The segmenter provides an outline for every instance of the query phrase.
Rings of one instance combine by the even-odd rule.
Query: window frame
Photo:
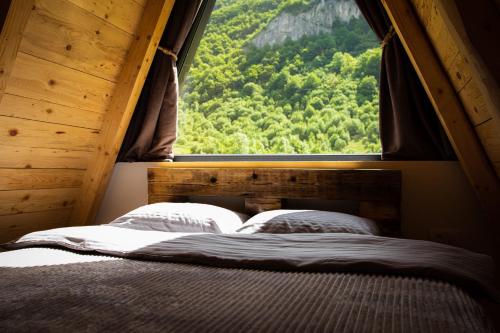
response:
[[[382,161],[382,153],[352,154],[311,154],[184,154],[174,155],[174,162],[293,162],[312,161],[324,162],[333,161]],[[177,66],[179,90],[180,91],[192,63],[197,50],[204,33],[217,0],[203,0],[192,27],[178,56]]]

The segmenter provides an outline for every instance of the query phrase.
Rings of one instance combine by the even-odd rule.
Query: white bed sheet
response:
[[[77,253],[62,249],[46,248],[34,247],[36,248],[26,248],[4,252],[0,252],[0,267],[30,267],[56,265],[90,262],[117,260],[122,260],[124,259],[109,256]]]

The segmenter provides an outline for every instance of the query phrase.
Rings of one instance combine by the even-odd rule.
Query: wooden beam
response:
[[[393,0],[382,0],[384,7],[426,91],[458,157],[462,166],[491,221],[496,222],[500,215],[500,192],[498,180],[494,171],[473,128],[468,120],[463,106],[455,92],[450,80],[438,59],[431,44],[426,35],[409,1]],[[492,223],[497,227],[498,223]]]
[[[12,0],[0,37],[0,103],[1,101],[9,78],[14,65],[28,19],[33,9],[34,0]]]
[[[455,1],[441,0],[436,0],[436,7],[448,29],[453,40],[462,54],[467,55],[470,65],[472,77],[475,81],[491,113],[492,117],[496,120],[500,119],[500,88],[470,39]],[[498,37],[495,33],[498,29],[500,23],[496,21],[498,15],[484,15],[482,19],[491,20],[483,23],[485,26],[489,25],[491,27],[495,26],[497,28],[483,29],[481,32],[487,36],[481,36],[487,40],[495,41]],[[482,9],[487,10],[488,8],[484,6],[485,1],[480,1],[473,4],[482,5]]]
[[[119,77],[118,83],[112,96],[108,110],[104,117],[104,121],[97,149],[84,176],[80,198],[77,202],[70,221],[70,225],[79,225],[92,224],[107,186],[111,172],[141,91],[159,42],[164,30],[175,0],[149,0],[146,5],[137,32],[137,39],[133,41],[125,64]]]

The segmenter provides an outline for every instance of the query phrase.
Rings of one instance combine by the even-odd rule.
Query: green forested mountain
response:
[[[293,16],[313,10],[322,1],[338,2],[347,0],[218,0],[186,80],[181,90],[179,125],[179,138],[175,148],[177,154],[196,153],[247,154],[298,153],[367,153],[380,151],[378,132],[378,79],[381,51],[379,44],[370,28],[361,16],[347,20],[337,19],[319,33],[307,34],[296,40],[289,38],[279,43],[255,46],[255,38],[265,30],[272,38],[271,23],[284,15]],[[302,29],[298,26],[292,29]]]

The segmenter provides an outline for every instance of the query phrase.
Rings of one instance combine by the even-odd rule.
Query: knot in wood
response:
[[[216,183],[217,182],[217,178],[215,176],[211,176],[210,179],[209,179],[212,184]]]

